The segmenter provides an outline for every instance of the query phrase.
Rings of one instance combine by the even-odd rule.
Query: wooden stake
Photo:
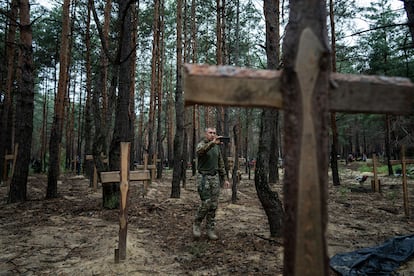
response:
[[[93,179],[93,187],[94,191],[97,191],[97,184],[98,180],[97,169],[94,163]]]
[[[121,142],[121,153],[120,176],[120,189],[121,193],[119,221],[120,228],[119,231],[119,247],[118,245],[119,253],[119,260],[126,260],[127,235],[127,226],[128,222],[127,213],[127,209],[129,186],[129,166],[130,142]]]
[[[380,192],[381,190],[380,184],[380,180],[378,178],[377,168],[378,162],[377,155],[375,154],[373,154],[373,170],[374,178],[371,182],[371,187],[374,192]]]
[[[410,216],[409,200],[408,193],[407,177],[406,170],[406,165],[405,152],[405,148],[403,145],[401,150],[402,158],[401,162],[402,170],[402,175],[403,193],[404,207],[405,215],[408,219]]]

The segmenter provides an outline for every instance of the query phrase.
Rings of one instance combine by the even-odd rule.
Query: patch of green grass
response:
[[[368,164],[364,163],[359,167],[359,171],[362,172],[373,172],[373,168],[372,164]],[[380,165],[382,166],[377,166],[377,172],[380,174],[388,174],[388,166],[386,165]],[[401,170],[401,165],[394,165],[393,168],[394,173],[396,170],[396,169],[400,168]]]

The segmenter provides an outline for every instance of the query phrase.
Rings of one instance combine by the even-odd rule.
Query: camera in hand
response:
[[[220,142],[225,143],[230,143],[230,137],[219,137]]]

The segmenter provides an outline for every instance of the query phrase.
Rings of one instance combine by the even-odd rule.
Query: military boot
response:
[[[195,238],[199,238],[201,235],[200,224],[194,223],[193,226],[193,235]]]
[[[207,232],[208,238],[211,240],[217,240],[218,238],[218,237],[213,229],[208,229]]]

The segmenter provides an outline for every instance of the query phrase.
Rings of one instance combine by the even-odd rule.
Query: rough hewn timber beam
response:
[[[245,106],[256,107],[273,107],[283,109],[283,102],[280,90],[280,81],[281,71],[259,70],[228,66],[218,66],[185,64],[183,68],[184,74],[183,82],[185,101],[186,105],[200,104],[207,105]],[[336,73],[331,75],[331,85],[329,93],[329,110],[337,112],[360,113],[383,113],[404,115],[414,113],[414,85],[409,79],[397,77],[369,76],[362,75],[340,74]]]

